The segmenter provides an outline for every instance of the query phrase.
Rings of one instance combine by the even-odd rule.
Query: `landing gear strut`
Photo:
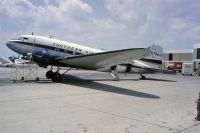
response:
[[[111,76],[115,79],[113,80],[118,81],[120,79],[119,76],[118,72],[116,71],[117,67],[117,65],[113,66],[109,69],[111,69],[110,75],[111,73]]]
[[[115,81],[119,81],[120,77],[119,79],[119,74],[116,72],[118,71],[112,70],[110,74],[111,74],[111,75],[114,79]]]

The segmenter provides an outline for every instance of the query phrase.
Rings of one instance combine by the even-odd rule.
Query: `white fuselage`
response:
[[[84,46],[68,42],[55,39],[46,37],[39,36],[33,35],[22,35],[17,39],[13,39],[9,40],[6,44],[9,48],[18,53],[26,56],[29,53],[33,53],[31,52],[35,49],[43,49],[47,50],[51,52],[56,52],[56,53],[66,57],[69,56],[81,55],[95,53],[102,52],[104,51],[100,50]]]

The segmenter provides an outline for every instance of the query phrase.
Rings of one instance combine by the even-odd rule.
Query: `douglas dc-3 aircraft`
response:
[[[63,76],[66,72],[62,74],[59,73],[60,67],[78,68],[80,69],[95,70],[107,72],[110,72],[112,77],[116,80],[119,80],[118,72],[122,72],[129,73],[134,72],[135,68],[141,68],[145,70],[151,70],[160,69],[156,66],[148,63],[147,61],[152,61],[152,58],[150,56],[157,54],[155,51],[158,46],[154,45],[148,48],[136,48],[126,49],[111,51],[105,51],[92,48],[64,41],[58,40],[53,38],[34,35],[23,35],[16,39],[12,39],[6,42],[7,47],[16,52],[26,57],[30,57],[33,62],[37,63],[41,67],[48,68],[46,67],[51,66],[51,70],[46,72],[46,77],[50,79],[55,82],[61,81]],[[53,73],[53,66],[58,67],[57,71]],[[146,77],[139,72],[142,80]],[[154,63],[160,63],[160,60],[154,60]],[[144,58],[149,56],[151,58]]]
[[[14,63],[10,61],[10,60],[6,58],[1,58],[0,56],[0,67],[13,67]]]

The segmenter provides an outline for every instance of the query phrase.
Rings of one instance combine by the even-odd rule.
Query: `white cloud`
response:
[[[19,19],[29,18],[33,17],[35,8],[28,0],[4,0],[0,2],[1,6],[0,7],[0,12],[8,17],[12,19],[16,19],[21,20]]]
[[[1,29],[0,33],[10,36],[24,34],[30,34],[33,30],[36,34],[43,35],[52,35],[58,38],[74,42],[86,44],[93,47],[106,49],[110,50],[115,49],[135,47],[146,47],[154,42],[160,44],[167,49],[179,49],[181,44],[182,49],[192,48],[192,44],[199,42],[200,26],[199,12],[200,3],[193,0],[190,2],[179,0],[174,1],[170,0],[164,0],[160,1],[156,0],[104,0],[104,6],[95,5],[95,2],[91,4],[86,2],[90,2],[92,1],[74,0],[57,0],[53,1],[49,0],[44,0],[43,2],[39,3],[26,0],[2,0],[0,3],[0,24]],[[96,10],[103,13],[96,17]]]
[[[153,7],[148,4],[152,2],[148,0],[105,0],[105,6],[107,9],[114,17],[119,19],[119,20],[131,23],[133,23],[142,17],[146,17],[148,13],[151,9]]]
[[[39,28],[44,27],[55,27],[59,28],[61,26],[66,25],[70,26],[74,19],[75,20],[83,20],[88,18],[92,13],[92,8],[88,5],[79,0],[61,0],[58,6],[46,5],[43,7],[41,7],[37,8],[37,13],[35,17],[36,20],[35,20],[34,24],[36,28],[39,27]]]
[[[93,10],[91,6],[84,2],[80,0],[62,0],[56,5],[48,4],[50,2],[46,0],[44,5],[36,7],[26,0],[19,0],[16,2],[5,2],[5,9],[9,9],[10,6],[12,6],[14,10],[18,10],[15,12],[18,14],[12,14],[16,17],[12,17],[9,12],[4,12],[5,16],[15,20],[20,18],[24,15],[23,23],[16,22],[20,28],[20,32],[15,30],[18,34],[23,34],[30,33],[33,31],[42,35],[54,35],[59,38],[64,39],[69,39],[72,41],[85,43],[89,45],[95,47],[100,48],[107,46],[106,48],[112,48],[112,45],[107,45],[112,40],[116,40],[115,38],[121,37],[126,28],[126,25],[108,18],[100,18],[102,19],[96,18],[93,14]],[[30,7],[26,12],[18,9],[25,9],[25,5],[29,5]],[[9,21],[10,23],[10,19],[6,19]]]
[[[189,25],[188,22],[185,21],[185,20],[178,18],[175,18],[171,19],[168,21],[169,31],[174,32],[182,31],[188,28]]]
[[[199,16],[200,14],[199,10],[200,6],[200,2],[193,0],[189,1],[177,0],[160,0],[162,1],[154,0],[150,0],[152,1],[146,0],[105,0],[105,5],[107,9],[112,15],[114,18],[128,24],[129,31],[128,33],[134,35],[133,39],[137,42],[146,42],[148,43],[155,42],[162,45],[167,49],[179,49],[180,47],[184,48],[192,48],[193,43],[200,41],[197,37],[200,33],[199,25],[200,21],[197,16]],[[130,16],[132,17],[125,17]]]
[[[111,13],[114,17],[118,18],[123,21],[130,22],[132,20],[136,20],[138,16],[137,12],[136,12],[133,10],[131,10],[135,7],[134,6],[131,1],[127,1],[125,2],[121,0],[106,0],[106,4],[105,5],[106,7]],[[131,9],[130,7],[129,3],[130,4],[132,5]]]
[[[30,32],[29,33],[33,30],[40,33],[48,35],[52,34],[62,39],[70,39],[70,41],[81,42],[93,47],[101,48],[109,44],[105,42],[112,42],[109,40],[113,40],[121,35],[126,28],[126,25],[117,22],[111,19],[107,18],[100,18],[102,19],[96,18],[93,14],[93,9],[87,4],[79,0],[63,0],[57,5],[59,6],[46,5],[42,7],[37,8],[37,13],[35,17],[37,19],[32,23],[30,24],[29,28],[26,28],[26,32]],[[112,45],[105,47],[111,49]],[[92,45],[89,44],[94,44]]]

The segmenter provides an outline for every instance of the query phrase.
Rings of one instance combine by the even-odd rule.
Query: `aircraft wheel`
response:
[[[51,78],[53,82],[60,82],[62,79],[62,75],[61,74],[56,72],[56,74],[55,72],[52,78]]]
[[[142,80],[145,80],[147,78],[143,75],[142,74],[140,79]]]
[[[46,73],[46,77],[49,79],[51,79],[53,77],[54,73],[53,71],[47,71]]]

